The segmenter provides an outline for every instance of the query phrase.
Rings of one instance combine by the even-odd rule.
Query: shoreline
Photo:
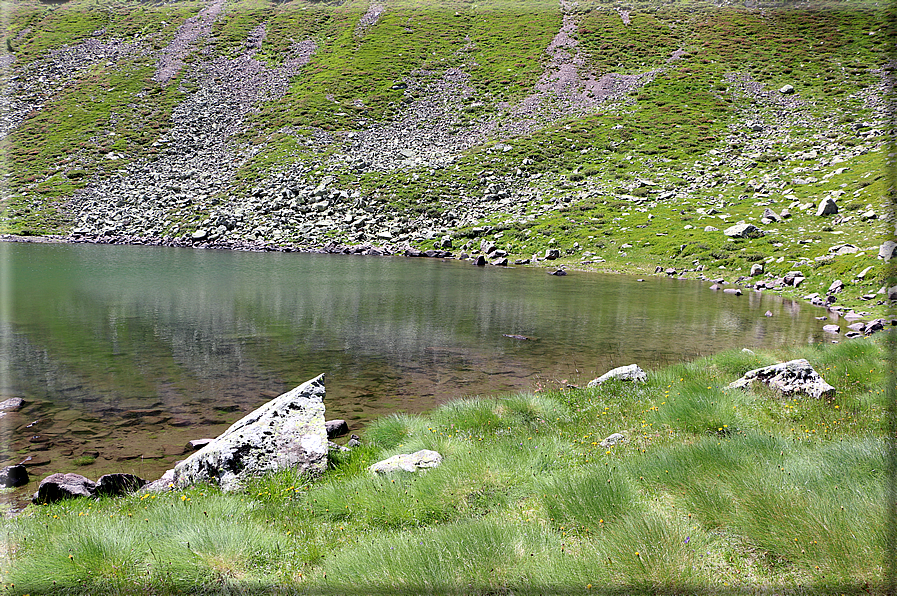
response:
[[[210,250],[229,250],[245,252],[269,252],[319,254],[333,254],[417,258],[436,258],[463,261],[476,265],[476,257],[463,252],[458,254],[442,249],[420,250],[407,245],[380,245],[368,243],[351,245],[334,242],[316,246],[299,246],[283,244],[223,240],[210,242],[202,240],[193,241],[182,238],[169,239],[126,236],[22,236],[11,234],[0,234],[0,242],[107,245],[128,246],[148,246]],[[627,263],[627,268],[593,267],[608,262],[576,261],[558,258],[554,259],[526,259],[524,263],[512,264],[495,264],[485,260],[480,266],[503,267],[525,267],[547,269],[553,267],[565,271],[587,272],[614,275],[643,275],[705,282],[715,284],[709,289],[722,289],[723,284],[733,289],[761,292],[800,302],[809,306],[822,307],[836,319],[846,317],[853,323],[857,321],[876,320],[889,321],[891,325],[897,325],[893,302],[889,306],[885,300],[859,312],[856,308],[832,304],[822,304],[803,297],[790,296],[774,287],[766,287],[761,290],[746,282],[754,278],[741,275],[731,282],[723,276],[707,277],[702,270],[677,271],[657,265],[652,272],[650,266]],[[688,277],[689,272],[696,275]]]

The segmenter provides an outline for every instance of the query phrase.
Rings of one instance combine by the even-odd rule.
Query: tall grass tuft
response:
[[[493,518],[461,522],[416,532],[382,536],[345,550],[325,563],[326,587],[333,592],[422,594],[427,593],[452,594],[492,594],[534,590],[527,572],[529,568],[543,565],[551,547],[550,538],[537,526],[508,523]]]
[[[593,530],[618,520],[623,514],[637,506],[638,499],[627,473],[622,470],[611,470],[603,466],[591,465],[572,474],[566,473],[551,476],[537,485],[537,490],[540,491],[546,512],[554,526],[569,528],[577,527],[587,530]]]

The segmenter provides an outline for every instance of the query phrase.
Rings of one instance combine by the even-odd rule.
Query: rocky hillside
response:
[[[0,132],[5,154],[0,234],[61,235],[73,240],[392,253],[436,250],[430,255],[484,256],[489,263],[552,261],[570,267],[705,276],[875,313],[887,308],[886,269],[895,230],[888,198],[895,153],[888,148],[889,114],[893,114],[894,20],[881,2],[849,1],[722,4],[696,1],[416,0],[222,0],[149,2],[4,0]]]

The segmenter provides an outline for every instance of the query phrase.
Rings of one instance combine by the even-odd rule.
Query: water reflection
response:
[[[637,362],[645,369],[734,347],[765,347],[822,340],[812,307],[750,292],[740,298],[708,290],[706,285],[667,278],[639,282],[629,277],[579,274],[558,278],[539,270],[478,268],[465,263],[418,259],[246,253],[138,247],[26,244],[4,244],[6,274],[3,337],[3,396],[25,396],[29,407],[4,421],[5,459],[10,462],[40,450],[53,460],[46,470],[63,471],[85,449],[101,455],[90,471],[140,465],[144,474],[167,467],[188,439],[214,435],[262,402],[321,372],[327,373],[327,414],[359,423],[395,410],[422,411],[453,397],[528,389],[545,378],[585,382],[613,367]],[[506,333],[536,338],[528,342],[503,337]]]

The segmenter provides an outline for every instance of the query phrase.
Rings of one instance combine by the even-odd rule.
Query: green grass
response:
[[[243,493],[223,494],[213,487],[117,499],[73,500],[29,509],[4,523],[9,545],[0,578],[10,594],[160,593],[423,593],[468,594],[572,592],[657,593],[727,593],[729,589],[853,593],[883,590],[885,555],[885,488],[884,337],[756,354],[734,351],[652,372],[645,384],[608,383],[597,388],[454,401],[424,416],[392,415],[372,423],[363,435],[363,447],[333,456],[324,478],[314,483],[290,470],[264,477]],[[833,400],[784,399],[765,389],[726,391],[721,388],[750,368],[793,357],[806,357],[838,391]],[[443,453],[444,464],[425,473],[372,476],[365,467],[390,455],[427,448]],[[628,440],[606,449],[597,443],[612,432],[622,432]]]

